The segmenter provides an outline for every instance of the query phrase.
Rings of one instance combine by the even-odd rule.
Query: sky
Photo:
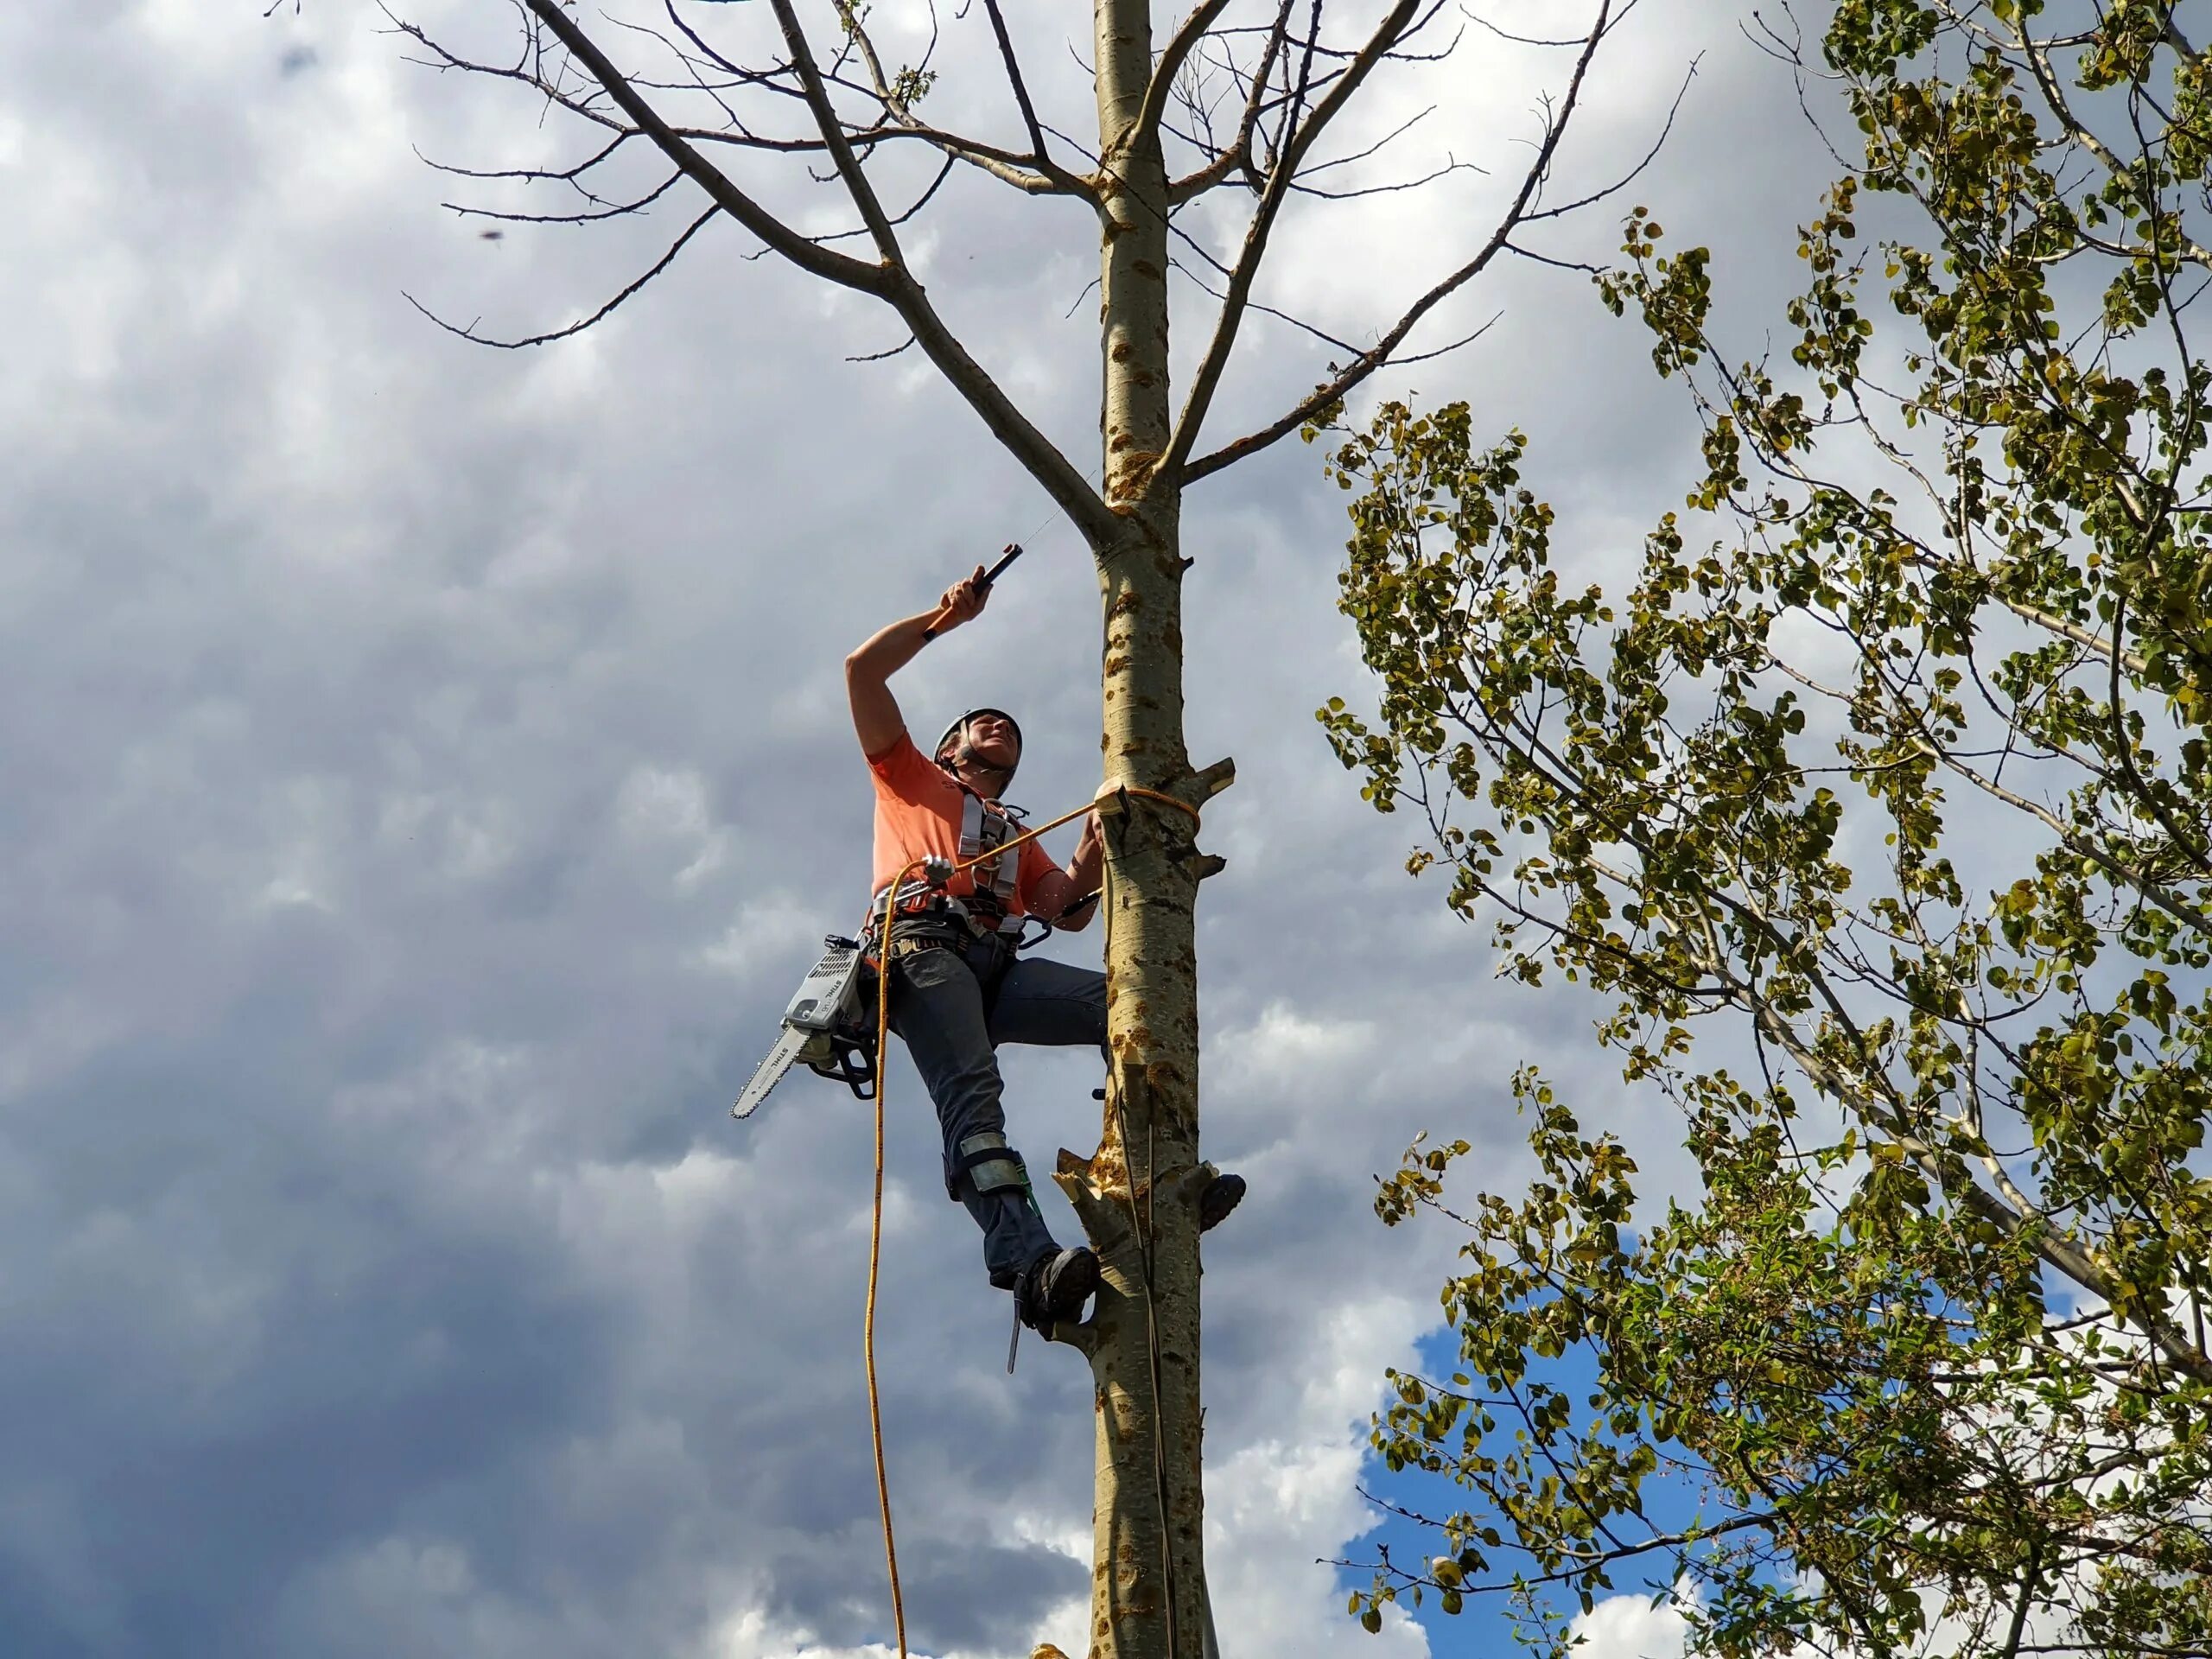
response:
[[[843,653],[1012,539],[1033,550],[985,613],[893,682],[918,729],[979,702],[1015,709],[1029,737],[1017,799],[1057,815],[1096,787],[1096,585],[1079,540],[916,354],[855,364],[900,339],[887,314],[810,283],[716,223],[637,299],[588,335],[524,353],[468,345],[422,314],[522,335],[583,316],[652,262],[697,209],[679,188],[643,221],[485,232],[442,203],[514,204],[423,162],[496,170],[580,155],[575,133],[514,87],[421,68],[378,9],[345,0],[87,0],[0,10],[0,311],[11,323],[0,397],[0,1651],[15,1656],[658,1655],[689,1659],[881,1654],[890,1636],[860,1364],[871,1131],[864,1106],[802,1074],[744,1125],[726,1116],[823,933],[850,928],[866,896],[869,795],[840,691]],[[1673,1122],[1589,1052],[1590,1004],[1494,982],[1486,938],[1402,871],[1413,826],[1374,815],[1327,751],[1313,709],[1365,683],[1334,589],[1346,529],[1316,450],[1293,441],[1195,488],[1185,510],[1190,747],[1238,764],[1200,839],[1229,862],[1201,897],[1205,1147],[1251,1194],[1205,1249],[1210,1575],[1224,1652],[1396,1659],[1508,1652],[1492,1614],[1356,1627],[1333,1568],[1380,1520],[1357,1490],[1384,1370],[1435,1343],[1449,1232],[1379,1225],[1369,1198],[1417,1131],[1468,1137],[1502,1191],[1526,1170],[1506,1079],[1524,1058],[1633,1146],[1657,1187],[1683,1175]],[[983,1659],[1052,1640],[1080,1656],[1090,1540],[1091,1410],[1079,1359],[1035,1343],[1002,1375],[1007,1309],[940,1183],[925,1098],[903,1060],[893,1065],[881,1362],[891,1483],[914,1651]],[[1570,569],[1614,566],[1680,493],[1694,432],[1639,340],[1573,272],[1516,264],[1458,301],[1426,341],[1500,319],[1472,348],[1378,378],[1374,393],[1471,399],[1478,431],[1522,428]],[[1723,296],[1775,293],[1826,163],[1785,76],[1714,0],[1645,0],[1592,78],[1553,199],[1604,185],[1648,147],[1695,60],[1673,137],[1633,192],[1682,240],[1714,243]],[[1262,297],[1348,338],[1368,338],[1486,230],[1561,61],[1469,26],[1452,59],[1382,79],[1338,139],[1347,155],[1428,108],[1373,178],[1473,162],[1420,192],[1301,206],[1280,239]],[[1096,475],[1095,232],[1082,210],[956,176],[909,234],[932,299],[1039,424]],[[1012,1135],[1036,1166],[1096,1139],[1091,1068],[1076,1056],[1007,1054]],[[1331,348],[1256,317],[1209,435],[1230,438],[1321,378]],[[1088,111],[1080,12],[1015,16],[1046,119],[1079,137]],[[946,18],[938,115],[1014,137],[980,17]],[[1591,1659],[1676,1653],[1679,1624],[1628,1593],[1586,1620]],[[410,15],[457,43],[511,50],[505,9],[452,0]],[[1561,256],[1605,257],[1624,195],[1540,243]],[[814,231],[836,228],[833,200],[763,174],[763,193]],[[1205,336],[1205,296],[1179,281],[1178,366]],[[1489,16],[1521,32],[1564,33],[1560,9],[1515,2]],[[1220,247],[1247,204],[1224,196],[1188,219]],[[884,4],[884,38],[915,42],[922,14]],[[741,41],[760,10],[692,9]],[[1096,932],[1047,949],[1095,964]]]

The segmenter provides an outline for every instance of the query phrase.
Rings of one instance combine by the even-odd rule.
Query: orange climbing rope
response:
[[[864,1335],[864,1356],[875,1471],[899,1659],[908,1659],[902,1596],[888,1493],[874,1350],[874,1332],[883,1211],[886,1067],[882,1058],[887,1046],[892,929],[899,895],[909,876],[926,861],[917,858],[903,868],[887,888],[879,937],[877,1046],[877,1079],[874,1101],[874,1156],[873,1208]],[[1171,795],[1132,785],[1115,785],[1110,791],[1103,787],[1094,800],[953,866],[956,875],[1090,812],[1109,792],[1146,798],[1178,809],[1196,820],[1201,817],[1198,809]],[[1157,1433],[1160,1408],[1156,1334],[1154,1339],[1154,1412]],[[1147,1318],[1151,1288],[1147,1265]],[[1163,1494],[1162,1528],[1166,1528]]]

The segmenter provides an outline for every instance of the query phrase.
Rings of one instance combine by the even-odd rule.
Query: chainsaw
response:
[[[873,976],[859,941],[831,934],[824,939],[824,952],[805,977],[784,1013],[780,1035],[733,1107],[733,1117],[749,1117],[793,1065],[803,1063],[819,1076],[845,1084],[858,1099],[874,1098],[877,1061],[872,995]]]

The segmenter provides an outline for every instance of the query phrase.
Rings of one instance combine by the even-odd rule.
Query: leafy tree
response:
[[[1172,799],[1103,790],[1110,1062],[1100,1145],[1088,1158],[1063,1152],[1058,1175],[1106,1270],[1093,1318],[1053,1334],[1086,1354],[1096,1384],[1092,1654],[1198,1659],[1216,1650],[1204,1556],[1197,1199],[1209,1173],[1199,1159],[1195,905],[1198,883],[1222,866],[1195,846],[1197,809],[1232,781],[1231,763],[1192,766],[1184,735],[1182,507],[1186,489],[1279,442],[1389,366],[1466,344],[1420,334],[1498,260],[1541,252],[1530,238],[1626,180],[1563,200],[1546,198],[1592,62],[1636,0],[1594,0],[1563,48],[1529,156],[1503,181],[1490,228],[1440,242],[1384,312],[1359,324],[1357,347],[1271,305],[1262,268],[1277,238],[1348,197],[1440,184],[1475,168],[1450,159],[1408,178],[1391,146],[1420,122],[1360,132],[1345,111],[1375,87],[1448,60],[1459,41],[1443,0],[1396,0],[1354,10],[1314,0],[1204,0],[1158,31],[1151,0],[1094,0],[1090,39],[1077,48],[1057,18],[1025,17],[992,0],[942,19],[932,4],[884,14],[857,0],[736,5],[658,0],[604,12],[563,0],[518,0],[396,28],[417,60],[512,94],[518,130],[550,122],[575,142],[563,159],[523,167],[440,167],[473,194],[455,210],[509,226],[626,223],[678,203],[685,222],[639,277],[582,321],[513,338],[443,324],[486,346],[539,346],[596,326],[698,241],[721,236],[879,306],[906,337],[877,358],[917,349],[1080,531],[1095,561],[1101,600],[1102,750],[1107,779]],[[909,256],[910,226],[969,181],[990,180],[1029,199],[1097,257],[1098,310],[1068,342],[1070,370],[1099,376],[1099,465],[1089,474],[986,366],[994,340],[960,338]],[[1221,391],[1259,315],[1315,334],[1337,353],[1317,385],[1225,427]],[[990,119],[976,97],[950,109],[935,56],[958,28],[956,47],[989,66]],[[1170,363],[1171,310],[1199,343],[1186,363]],[[1079,67],[1072,99],[1046,97],[1071,53]],[[493,46],[468,35],[488,18],[513,34]],[[899,61],[897,39],[918,42],[918,61]]]
[[[1437,1533],[1428,1560],[1379,1560],[1355,1613],[1397,1597],[1505,1595],[1529,1644],[1563,1653],[1575,1611],[1615,1585],[1679,1592],[1700,1653],[2212,1653],[2212,1184],[2202,1143],[2212,1099],[2212,637],[2206,413],[2212,374],[2194,341],[2196,302],[2211,276],[2208,66],[2172,7],[1843,0],[1799,70],[1832,77],[1858,129],[1854,156],[1798,240],[1808,280],[1788,308],[1787,361],[1729,355],[1705,249],[1662,253],[1662,228],[1638,209],[1602,297],[1649,327],[1656,369],[1687,384],[1702,437],[1699,476],[1608,586],[1562,580],[1518,433],[1484,447],[1462,404],[1423,416],[1394,403],[1332,454],[1356,525],[1341,598],[1380,683],[1371,722],[1333,701],[1320,718],[1376,808],[1426,818],[1413,870],[1439,869],[1460,915],[1489,918],[1511,976],[1586,985],[1624,1077],[1679,1106],[1700,1185],[1662,1205],[1639,1200],[1636,1164],[1531,1071],[1516,1078],[1541,1176],[1525,1193],[1446,1204],[1446,1174],[1467,1145],[1416,1146],[1377,1199],[1385,1220],[1446,1212],[1468,1234],[1442,1300],[1459,1338],[1454,1376],[1400,1376],[1374,1441],[1384,1461],[1464,1487],[1433,1514],[1436,1479],[1393,1488]]]

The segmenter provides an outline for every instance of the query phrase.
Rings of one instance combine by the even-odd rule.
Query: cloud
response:
[[[1578,1650],[1590,1659],[1681,1659],[1689,1627],[1679,1599],[1663,1599],[1656,1605],[1649,1595],[1623,1594],[1602,1598],[1591,1611],[1574,1618],[1571,1632],[1584,1643]]]
[[[1430,1651],[1421,1627],[1393,1611],[1376,1643],[1344,1615],[1344,1599],[1334,1573],[1319,1560],[1301,1563],[1299,1557],[1328,1552],[1369,1529],[1376,1516],[1355,1490],[1365,1444],[1366,1416],[1376,1399],[1377,1357],[1403,1357],[1426,1315],[1410,1299],[1387,1297],[1358,1306],[1338,1306],[1297,1334],[1305,1371],[1284,1396],[1271,1395],[1265,1419],[1272,1433],[1216,1460],[1209,1476],[1209,1574],[1224,1650],[1357,1655],[1416,1659]]]

